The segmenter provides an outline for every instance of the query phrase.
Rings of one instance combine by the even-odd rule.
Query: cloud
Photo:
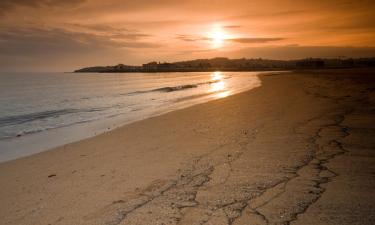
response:
[[[95,49],[102,49],[107,48],[107,49],[130,48],[156,48],[161,46],[158,44],[147,42],[118,39],[114,40],[104,35],[97,35],[85,33],[73,32],[61,29],[22,28],[14,29],[9,28],[0,33],[0,50],[1,54],[20,55],[32,55],[37,54],[41,55],[48,54],[58,54],[70,52],[77,52],[81,51],[85,52],[89,52]]]
[[[162,46],[158,43],[134,40],[113,40],[105,36],[85,33],[73,32],[61,29],[22,28],[8,28],[0,32],[0,71],[28,71],[32,70],[55,71],[70,71],[77,68],[94,65],[101,65],[112,64],[115,62],[119,62],[132,64],[139,61],[140,56],[134,53],[147,52],[155,52],[149,49],[155,49]]]
[[[245,44],[264,43],[273,42],[277,41],[284,40],[284,38],[233,38],[231,39],[226,39],[229,41]]]
[[[65,6],[63,7],[70,6],[76,6],[85,2],[85,0],[1,0],[0,3],[0,14],[4,13],[9,10],[20,6],[27,7],[39,8],[40,7],[52,7]]]
[[[31,55],[58,54],[68,52],[89,51],[94,45],[97,48],[101,48],[111,46],[115,46],[114,43],[104,40],[99,37],[85,34],[73,33],[58,29],[49,29],[51,30],[32,28],[20,28],[16,29],[9,29],[0,33],[0,50],[1,54],[14,55]]]
[[[225,19],[237,19],[235,20],[241,19],[245,20],[252,19],[257,19],[262,18],[260,19],[269,18],[284,18],[292,16],[300,16],[308,12],[306,11],[308,10],[297,9],[299,10],[275,10],[271,12],[269,10],[273,8],[270,8],[268,11],[263,9],[263,10],[250,11],[250,13],[246,13],[238,15],[230,16],[227,18]]]
[[[88,30],[106,32],[129,32],[130,30],[126,28],[122,27],[117,27],[105,24],[84,24],[74,23],[72,24],[66,24],[66,25],[75,27],[80,28],[82,28]]]
[[[182,55],[196,53],[208,53],[217,52],[217,50],[215,49],[191,49],[193,50],[188,50],[178,51],[178,54]]]
[[[228,29],[235,29],[243,27],[239,25],[225,25],[227,26],[223,26],[223,28]]]
[[[209,38],[200,36],[188,35],[178,35],[177,34],[176,39],[189,42],[202,41],[210,40]]]
[[[274,42],[284,40],[284,38],[230,38],[225,40],[227,41],[245,44],[263,43]],[[213,39],[211,38],[201,36],[187,35],[178,35],[177,34],[176,39],[188,42],[204,41],[211,40]]]
[[[257,47],[253,47],[245,48],[235,52],[227,53],[231,57],[259,57],[273,59],[297,59],[309,57],[320,57],[324,58],[341,57],[375,57],[375,47],[355,47],[321,46],[307,46],[290,45],[286,46],[275,46]]]
[[[81,32],[92,33],[95,35],[99,34],[111,38],[130,40],[138,40],[140,39],[152,37],[154,35],[142,33],[136,30],[128,29],[124,27],[108,25],[106,24],[67,24],[66,28],[70,28],[77,29]]]

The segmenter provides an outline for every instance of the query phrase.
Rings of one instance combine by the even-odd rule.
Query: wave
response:
[[[188,84],[186,85],[175,86],[169,87],[164,87],[152,90],[150,91],[153,92],[169,92],[178,91],[186,89],[195,88],[199,86],[196,84]]]
[[[210,84],[220,82],[220,80],[213,80],[209,81],[192,84],[181,85],[175,86],[168,86],[155,89],[148,90],[142,91],[137,91],[124,94],[121,95],[131,95],[147,93],[156,92],[169,92],[180,91],[193,88],[197,88],[198,86]],[[223,79],[229,79],[230,77],[226,78]]]
[[[95,108],[87,110],[86,108],[85,110],[79,109],[69,109],[55,110],[51,110],[26,114],[11,116],[0,117],[0,127],[15,125],[17,125],[38,120],[50,118],[54,117],[58,117],[63,115],[76,113],[85,112],[92,112],[101,111],[104,109],[96,108]]]
[[[0,140],[4,140],[9,139],[16,137],[19,137],[31,134],[42,132],[54,129],[68,127],[72,125],[79,124],[81,124],[89,122],[96,120],[97,119],[86,119],[88,120],[83,120],[74,122],[69,124],[62,124],[40,128],[36,128],[29,130],[22,130],[16,133],[0,133]]]

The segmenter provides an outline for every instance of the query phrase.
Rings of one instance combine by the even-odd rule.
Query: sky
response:
[[[0,71],[69,71],[86,66],[123,64],[138,65],[151,61],[171,62],[191,59],[219,57],[244,58],[294,59],[308,57],[364,57],[375,56],[375,7],[374,0],[304,0],[232,0],[228,1],[218,0],[102,0],[0,0]]]

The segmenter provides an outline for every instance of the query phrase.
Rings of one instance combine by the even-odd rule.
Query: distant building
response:
[[[162,70],[169,69],[173,68],[175,66],[171,63],[159,63],[157,66],[157,68]]]
[[[296,62],[297,69],[298,68],[322,68],[326,65],[325,64],[324,60],[320,59],[303,59],[305,60],[300,60]]]
[[[143,69],[147,71],[156,71],[158,68],[158,63],[154,61],[153,62],[147,63],[142,65]]]

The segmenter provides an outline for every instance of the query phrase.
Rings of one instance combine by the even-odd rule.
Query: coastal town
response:
[[[231,59],[223,57],[217,57],[210,59],[199,59],[187,61],[183,61],[170,63],[166,62],[157,62],[155,61],[144,64],[140,66],[136,66],[120,64],[113,66],[100,66],[88,67],[76,70],[73,72],[99,72],[103,73],[118,72],[189,72],[218,71],[216,70],[225,71],[245,71],[282,70],[305,69],[350,68],[373,67],[375,66],[375,58],[315,58],[310,58],[295,60],[274,60],[258,58],[252,59],[240,58],[242,59]]]

